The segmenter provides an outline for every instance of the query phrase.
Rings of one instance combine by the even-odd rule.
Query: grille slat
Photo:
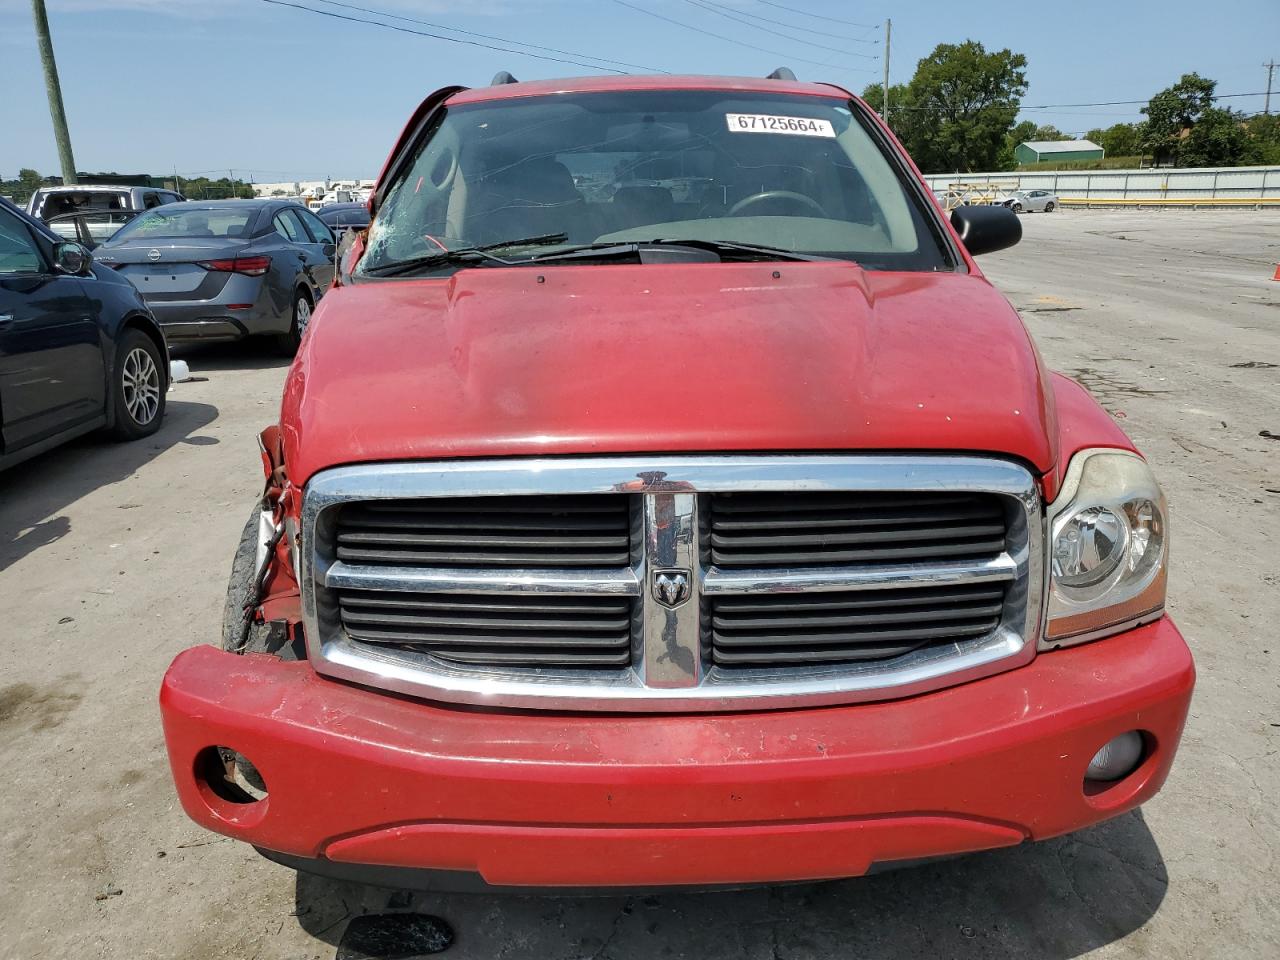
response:
[[[890,659],[927,646],[949,644],[990,633],[999,626],[1004,606],[1004,586],[978,583],[966,586],[906,588],[809,594],[788,594],[711,597],[707,602],[712,662],[723,667],[769,667],[848,663]]]
[[[603,568],[628,566],[630,559],[630,517],[627,497],[582,495],[367,501],[344,506],[336,523],[335,554],[338,559],[356,564],[437,566],[456,568]]]
[[[497,617],[436,616],[408,614],[398,615],[369,612],[344,605],[343,611],[347,624],[354,626],[390,627],[399,626],[429,630],[438,628],[481,629],[486,627],[503,629],[511,620]],[[537,617],[524,614],[519,621],[526,631],[567,631],[614,632],[626,629],[629,624],[628,618],[624,616],[617,619],[582,621],[570,617],[550,618]]]
[[[958,539],[1004,537],[1004,525],[1002,521],[962,526],[931,526],[919,529],[883,529],[859,532],[833,531],[825,527],[812,532],[754,536],[728,535],[718,532],[712,535],[712,547],[733,547],[742,548],[768,546],[780,547],[795,546],[811,547],[816,541],[820,546],[850,544],[881,544],[940,539]]]
[[[470,650],[458,648],[441,647],[433,652],[442,659],[464,664],[478,666],[541,667],[606,668],[619,668],[627,666],[631,659],[629,650],[622,650],[616,653],[584,653],[576,652],[568,659],[563,652],[532,649],[515,651],[493,650],[478,654]]]
[[[502,599],[482,594],[414,593],[345,589],[336,591],[339,616],[348,635],[354,640],[383,646],[390,645],[427,653],[444,660],[472,665],[594,667],[623,667],[630,661],[632,606],[630,598],[535,596]]]
[[[870,624],[910,623],[948,620],[968,616],[988,618],[998,617],[1003,604],[999,603],[977,606],[950,607],[942,610],[913,610],[906,612],[867,614],[862,612],[821,616],[802,614],[764,618],[754,617],[749,620],[749,627],[756,630],[779,628],[801,630],[820,628],[851,628],[857,625]],[[715,616],[712,625],[721,630],[743,629],[743,618],[731,616]]]
[[[997,557],[1005,548],[1007,530],[1003,506],[996,495],[959,493],[795,492],[715,494],[708,496],[708,557],[713,566],[728,568],[848,566]]]

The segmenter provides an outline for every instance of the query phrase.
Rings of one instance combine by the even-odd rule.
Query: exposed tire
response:
[[[296,353],[306,328],[310,321],[313,308],[313,304],[310,294],[304,289],[300,289],[295,293],[292,309],[291,327],[289,332],[276,336],[276,344],[281,354],[292,357]]]
[[[1021,214],[1023,211],[1023,205],[1019,203],[1016,203],[1010,206],[1015,214]]]
[[[118,341],[111,385],[111,401],[114,411],[113,436],[121,440],[135,440],[155,433],[161,425],[165,410],[165,375],[161,353],[152,340],[138,329],[125,329]]]
[[[244,608],[257,576],[256,561],[260,506],[255,504],[244,529],[233,560],[224,609],[222,646],[224,650],[241,654],[256,653],[275,655],[285,660],[299,660],[299,653],[291,643],[274,635],[270,626],[253,620],[251,611]],[[248,784],[265,794],[268,788],[262,776],[250,761],[225,748],[218,749],[229,775],[233,767]],[[228,780],[234,787],[234,779]]]
[[[255,504],[246,524],[233,559],[224,608],[222,645],[224,650],[240,653],[268,653],[286,660],[299,660],[299,653],[287,637],[279,637],[268,624],[254,621],[251,610],[246,610],[246,604],[257,578],[256,560],[260,507]]]
[[[1050,213],[1054,211],[1055,207],[1055,203],[1051,201],[1046,203],[1045,210],[1046,213]]]

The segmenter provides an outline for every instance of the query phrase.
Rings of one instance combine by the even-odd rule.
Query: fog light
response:
[[[1136,768],[1141,758],[1143,750],[1143,739],[1138,731],[1129,731],[1115,738],[1103,746],[1095,755],[1087,768],[1086,779],[1100,781],[1114,781],[1126,776]]]

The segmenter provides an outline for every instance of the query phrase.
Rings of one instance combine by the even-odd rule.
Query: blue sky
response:
[[[430,91],[445,84],[483,85],[501,68],[525,80],[598,71],[341,21],[259,0],[46,0],[77,163],[81,170],[219,175],[229,169],[258,181],[373,176],[412,108]],[[1016,5],[988,0],[900,2],[825,0],[350,0],[351,4],[479,33],[676,72],[761,75],[785,62],[803,79],[825,79],[857,91],[880,78],[884,18],[893,18],[892,81],[901,83],[936,43],[974,39],[1027,54],[1030,88],[1024,104],[1070,104],[1145,98],[1193,69],[1218,81],[1218,93],[1251,93],[1265,89],[1264,61],[1280,57],[1280,0],[1058,2]],[[28,0],[0,0],[0,176],[13,177],[20,165],[56,173],[57,163]],[[1139,117],[1137,105],[1024,110],[1024,116],[1073,132]],[[778,53],[749,49],[628,8],[624,4]],[[370,16],[319,0],[290,0],[305,6],[361,17]],[[1225,101],[1250,113],[1262,109],[1262,97]],[[788,11],[776,5],[872,27],[850,26]],[[1280,111],[1279,70],[1272,108]],[[410,29],[432,31],[430,26],[397,21]],[[774,27],[750,16],[787,24]]]

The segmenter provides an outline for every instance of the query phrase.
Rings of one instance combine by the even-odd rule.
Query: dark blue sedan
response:
[[[155,433],[163,419],[169,376],[168,355],[163,333],[135,287],[114,271],[93,262],[92,255],[81,244],[66,241],[0,197],[0,470],[86,432],[105,427],[120,439],[136,439]]]

